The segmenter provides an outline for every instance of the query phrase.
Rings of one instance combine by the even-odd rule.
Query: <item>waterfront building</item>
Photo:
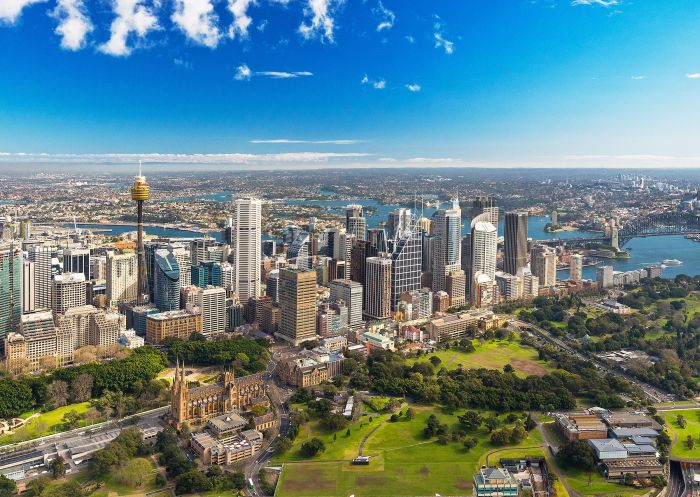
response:
[[[280,282],[279,294],[280,310],[280,322],[276,336],[297,346],[305,341],[312,340],[316,337],[316,271],[305,271],[295,268],[281,268],[279,276]]]
[[[615,285],[613,280],[614,274],[614,270],[612,266],[600,266],[597,270],[596,276],[596,280],[600,288],[605,289],[610,288]]]
[[[260,269],[261,261],[261,240],[262,204],[260,199],[239,199],[234,202],[233,217],[233,244],[231,248],[234,254],[234,262],[236,279],[234,290],[241,302],[246,302],[250,297],[255,298],[261,295]]]
[[[504,251],[503,268],[504,272],[513,275],[517,274],[517,270],[528,265],[528,244],[527,240],[528,236],[528,213],[523,211],[505,212],[504,235]]]

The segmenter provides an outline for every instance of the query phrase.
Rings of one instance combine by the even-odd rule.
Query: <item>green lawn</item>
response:
[[[672,439],[674,432],[677,436],[677,441],[672,448],[671,455],[676,457],[697,459],[700,458],[700,410],[695,410],[689,409],[687,410],[676,410],[663,412],[667,425],[672,432],[671,435]],[[686,428],[682,429],[678,424],[677,419],[679,415],[683,416],[687,423]],[[695,448],[689,449],[686,442],[688,434],[695,440]]]
[[[428,416],[433,413],[444,423],[453,426],[458,423],[456,414],[445,414],[440,408],[413,406],[416,412],[415,419],[384,423],[370,436],[365,446],[363,453],[372,457],[370,466],[353,466],[348,462],[320,462],[336,459],[338,454],[356,455],[361,436],[343,440],[343,451],[334,448],[308,462],[286,464],[278,484],[277,497],[348,496],[367,497],[425,495],[471,495],[472,475],[485,460],[487,453],[493,453],[489,462],[494,464],[501,457],[507,457],[543,454],[539,441],[531,436],[515,447],[494,447],[489,440],[489,435],[483,427],[473,434],[479,441],[476,447],[467,452],[459,441],[443,445],[433,439],[425,439],[423,432]]]
[[[440,358],[442,362],[437,368],[444,367],[455,370],[459,365],[466,369],[486,368],[493,369],[501,369],[507,364],[511,364],[519,376],[523,377],[529,375],[543,375],[552,369],[545,361],[539,360],[537,351],[533,348],[522,346],[518,340],[511,342],[505,340],[493,340],[482,343],[478,340],[473,340],[476,351],[469,353],[453,349],[440,351],[418,358],[411,358],[407,360],[408,365],[420,361],[426,361],[434,355]]]
[[[15,434],[0,436],[0,445],[33,439],[53,433],[63,431],[62,423],[62,419],[65,414],[73,410],[81,414],[87,411],[90,407],[90,402],[83,402],[85,403],[73,404],[49,411],[45,412],[34,418],[21,428],[17,430]]]
[[[625,496],[638,495],[646,492],[612,482],[608,481],[596,471],[588,471],[577,469],[569,469],[564,470],[567,482],[574,490],[585,496],[598,496],[607,495],[614,496],[621,495]]]

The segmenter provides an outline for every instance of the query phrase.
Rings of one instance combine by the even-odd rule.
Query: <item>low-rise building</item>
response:
[[[329,380],[329,373],[327,364],[319,362],[311,358],[305,357],[280,362],[277,367],[278,374],[285,383],[301,388],[318,385],[324,381]]]
[[[609,439],[594,439],[588,440],[588,442],[595,454],[597,460],[601,461],[617,459],[625,459],[628,455],[627,449],[622,444],[622,443],[615,439]]]
[[[225,414],[211,418],[207,422],[207,429],[217,438],[223,438],[240,431],[246,427],[248,421],[235,412],[230,412]]]
[[[474,497],[517,497],[518,493],[518,484],[514,477],[505,468],[485,467],[473,475]]]
[[[206,466],[218,465],[223,466],[230,465],[253,456],[262,448],[263,435],[255,430],[248,430],[240,433],[240,435],[220,440],[217,439],[208,432],[200,432],[192,435],[191,440],[191,446],[194,451]]]
[[[158,344],[167,338],[174,337],[172,338],[186,339],[193,333],[203,333],[203,318],[197,307],[191,307],[185,310],[176,310],[148,315],[146,318],[146,341],[151,344]]]
[[[596,416],[591,414],[577,413],[555,413],[556,426],[560,434],[568,441],[574,441],[596,439],[605,439],[608,435],[608,427]]]

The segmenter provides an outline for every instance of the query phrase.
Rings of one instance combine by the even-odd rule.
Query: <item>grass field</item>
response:
[[[698,459],[700,456],[700,410],[689,410],[676,410],[663,412],[667,425],[672,432],[671,436],[673,439],[673,433],[677,434],[677,441],[672,448],[671,455],[677,457]],[[686,428],[680,428],[677,421],[677,415],[682,415],[685,419],[687,423]],[[695,441],[695,449],[689,449],[686,443],[688,435],[692,436]]]
[[[608,481],[596,471],[587,471],[568,468],[564,470],[567,482],[573,490],[585,496],[605,496],[603,495],[615,496],[619,495],[626,496],[639,495],[646,492]]]
[[[465,450],[460,441],[443,445],[433,439],[425,439],[423,432],[428,416],[433,413],[443,422],[452,427],[458,423],[456,415],[446,414],[440,408],[413,406],[416,412],[415,419],[384,423],[368,438],[363,453],[372,457],[370,466],[353,466],[348,462],[339,462],[330,460],[356,456],[361,437],[370,431],[359,430],[349,438],[338,439],[337,446],[310,461],[286,464],[278,485],[277,497],[292,497],[347,496],[353,494],[358,497],[380,496],[434,495],[438,493],[445,495],[471,495],[472,476],[485,459],[487,453],[497,450],[492,456],[494,462],[502,456],[542,455],[539,441],[531,436],[515,447],[506,447],[504,452],[490,443],[488,434],[484,427],[473,434],[479,441],[477,446],[469,451]]]
[[[50,411],[45,412],[34,418],[25,425],[19,429],[13,434],[0,437],[0,445],[5,444],[28,440],[51,434],[62,430],[62,419],[65,414],[73,410],[81,414],[87,411],[90,406],[89,402],[83,402],[85,403],[73,404]],[[27,418],[32,414],[28,413],[23,418]]]
[[[507,340],[492,340],[481,344],[478,339],[473,341],[476,351],[469,353],[452,349],[439,351],[420,358],[412,358],[407,361],[410,365],[418,361],[427,361],[429,357],[434,355],[440,358],[442,362],[437,368],[444,367],[448,369],[455,369],[461,364],[464,369],[477,368],[501,369],[507,364],[511,364],[518,375],[522,377],[530,375],[543,375],[552,369],[543,361],[539,360],[537,351],[533,348],[522,346],[518,340],[511,342]]]

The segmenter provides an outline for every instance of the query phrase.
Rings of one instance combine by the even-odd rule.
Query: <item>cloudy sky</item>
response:
[[[259,166],[431,166],[700,167],[700,2],[693,0],[435,0],[0,0],[0,162],[130,163],[140,157],[153,162]]]

